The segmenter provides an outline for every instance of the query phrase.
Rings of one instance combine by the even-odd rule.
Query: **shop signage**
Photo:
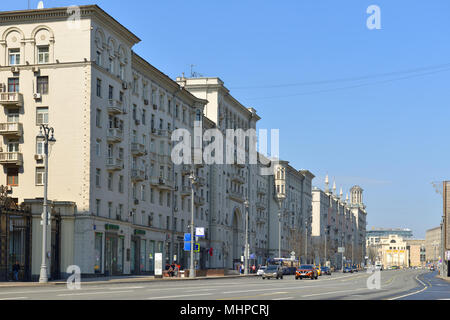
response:
[[[105,230],[118,230],[121,228],[117,225],[109,224],[105,224]]]
[[[147,231],[143,230],[136,229],[134,232],[135,235],[144,235],[147,233],[145,232]]]
[[[197,227],[195,230],[195,235],[198,237],[203,237],[205,236],[205,232],[203,227]]]

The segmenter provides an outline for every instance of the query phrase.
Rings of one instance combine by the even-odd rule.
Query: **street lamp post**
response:
[[[43,226],[42,259],[39,282],[42,283],[47,283],[48,281],[46,257],[47,239],[47,228],[49,220],[48,213],[47,197],[48,183],[48,168],[49,144],[51,145],[55,143],[56,141],[54,137],[54,129],[46,125],[42,124],[37,138],[44,141],[44,194],[43,209],[42,220]]]
[[[191,238],[190,259],[190,267],[189,278],[195,278],[194,259],[194,201],[195,191],[194,189],[197,182],[197,179],[193,170],[192,169],[191,176],[190,174],[189,178],[191,181],[191,224],[190,228],[191,234]]]
[[[246,209],[245,233],[245,241],[244,260],[244,275],[248,275],[248,266],[249,252],[248,233],[248,220],[249,202],[247,198],[244,203],[245,209]]]
[[[277,258],[281,258],[281,229],[282,207],[282,203],[285,198],[286,198],[286,194],[285,190],[286,186],[285,168],[281,166],[276,166],[275,176],[276,198],[278,202],[279,206],[279,211],[278,215],[279,221],[279,234],[278,253],[279,257]]]

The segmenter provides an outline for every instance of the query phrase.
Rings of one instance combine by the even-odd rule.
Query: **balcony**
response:
[[[231,179],[231,180],[239,184],[244,184],[245,182],[245,181],[244,177],[238,174],[232,174]]]
[[[122,170],[123,166],[123,160],[118,158],[108,158],[107,161],[106,165],[106,169],[109,171],[117,171]]]
[[[159,189],[166,190],[170,190],[174,189],[174,186],[173,181],[165,178],[159,178],[158,181],[158,185]]]
[[[197,177],[197,186],[201,187],[206,185],[206,179],[203,177]]]
[[[257,209],[266,209],[267,206],[266,201],[262,200],[257,200],[256,205]]]
[[[195,195],[194,198],[194,204],[197,206],[201,206],[205,204],[205,198],[201,196]]]
[[[131,172],[131,180],[135,182],[143,181],[147,179],[146,178],[144,170],[136,169],[132,169]]]
[[[23,105],[23,96],[21,93],[15,92],[10,92],[6,93],[0,93],[0,104],[4,106],[5,107],[22,107]]]
[[[264,195],[268,192],[267,191],[266,189],[262,187],[258,187],[257,189],[257,193],[260,195]]]
[[[190,186],[182,186],[180,190],[180,193],[182,197],[190,196],[192,192]]]
[[[244,202],[244,198],[243,193],[242,193],[238,191],[231,191],[231,189],[228,193],[228,197],[232,200],[236,201],[237,202],[243,203]]]
[[[22,136],[23,132],[23,127],[22,123],[0,123],[0,135],[7,136],[13,136],[18,137]]]
[[[0,155],[0,164],[5,165],[9,165],[22,166],[23,162],[23,157],[22,153],[16,152],[1,152]]]
[[[151,133],[155,136],[160,137],[164,137],[169,138],[170,136],[170,132],[168,130],[152,128],[152,129]]]
[[[131,153],[135,156],[141,156],[146,154],[145,147],[143,144],[134,142],[131,145]]]
[[[117,128],[109,128],[107,134],[107,141],[113,143],[117,143],[122,141],[123,137],[123,133],[121,129]]]
[[[122,114],[123,112],[122,102],[118,100],[112,99],[109,100],[108,109],[108,113],[114,115],[118,114]]]

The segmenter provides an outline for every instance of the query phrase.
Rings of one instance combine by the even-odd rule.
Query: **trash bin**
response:
[[[186,277],[185,276],[185,272],[186,271],[183,270],[179,271],[179,276],[182,278]]]

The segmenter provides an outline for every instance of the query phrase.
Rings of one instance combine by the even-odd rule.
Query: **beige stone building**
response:
[[[245,218],[248,211],[249,249],[254,263],[265,263],[266,258],[278,256],[278,211],[275,199],[275,177],[260,175],[261,164],[174,165],[170,156],[175,143],[170,136],[175,129],[203,132],[214,127],[224,133],[227,129],[255,129],[259,116],[255,109],[243,105],[233,97],[220,78],[178,78],[175,82],[134,52],[133,47],[140,39],[99,7],[90,5],[80,7],[80,20],[69,20],[68,8],[0,12],[0,130],[1,137],[0,162],[3,168],[0,174],[16,202],[25,204],[32,212],[31,273],[34,279],[39,275],[42,247],[41,213],[44,190],[44,161],[43,141],[37,138],[41,125],[53,126],[56,143],[52,146],[49,158],[48,193],[51,209],[51,226],[48,231],[47,260],[50,278],[63,278],[69,265],[78,265],[85,276],[153,273],[155,252],[163,252],[163,262],[175,260],[185,268],[189,265],[189,256],[183,249],[183,235],[188,232],[191,221],[191,187],[189,176],[192,170],[197,178],[194,199],[194,226],[205,228],[205,237],[199,239],[200,251],[196,257],[200,268],[234,268],[241,260],[245,246]],[[286,200],[283,204],[282,255],[287,258],[295,247],[290,238],[293,233],[304,235],[297,256],[312,260],[311,226],[312,204],[311,186],[314,175],[306,170],[298,170],[281,161],[286,174]],[[249,148],[243,153],[248,163]]]
[[[358,186],[354,186],[351,190],[351,202],[347,196],[344,200],[342,189],[337,195],[335,182],[332,189],[330,191],[328,176],[325,182],[325,192],[318,188],[312,189],[312,232],[314,251],[314,255],[316,264],[323,264],[328,263],[337,268],[341,268],[344,256],[344,263],[351,263],[358,264],[365,263],[366,248],[365,243],[366,218],[367,214],[362,198],[362,189]],[[343,247],[345,251],[343,254],[337,252],[339,247]]]
[[[424,267],[426,263],[425,244],[425,240],[406,240],[407,248],[409,252],[409,266],[412,267]]]
[[[426,261],[429,263],[437,263],[439,260],[441,256],[441,245],[442,241],[441,236],[441,227],[439,226],[440,227],[433,228],[426,231],[425,241],[426,257]]]

